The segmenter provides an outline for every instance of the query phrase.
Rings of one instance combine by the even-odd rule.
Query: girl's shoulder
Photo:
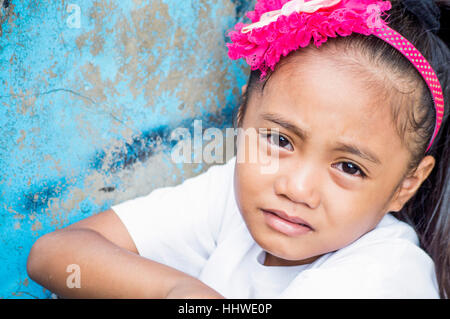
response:
[[[411,226],[399,220],[390,214],[387,214],[374,229],[351,244],[337,251],[322,256],[304,275],[308,282],[318,280],[331,282],[329,294],[340,293],[342,298],[438,298],[439,295],[433,260],[420,246],[417,234]],[[339,291],[335,290],[336,286]]]
[[[376,227],[352,243],[331,254],[326,263],[332,264],[342,260],[353,260],[353,262],[359,259],[366,260],[368,265],[375,265],[379,267],[393,263],[398,268],[408,264],[410,270],[414,265],[421,265],[425,267],[433,266],[433,262],[429,255],[421,248],[417,234],[411,225],[397,219],[390,213],[384,216]]]

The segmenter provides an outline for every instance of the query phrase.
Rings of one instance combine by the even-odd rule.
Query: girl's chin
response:
[[[286,254],[286,251],[295,251],[291,248],[285,246],[288,245],[285,238],[280,238],[279,235],[270,231],[269,233],[265,232],[258,232],[256,229],[255,232],[250,231],[251,234],[255,242],[266,252],[266,257],[271,261],[269,262],[275,261],[280,264],[287,265],[297,265],[309,263],[319,257],[308,255],[304,255],[304,250],[301,252],[298,251],[298,245],[296,246],[297,254],[294,255],[290,254]],[[283,250],[279,249],[283,246]]]
[[[319,258],[321,256],[316,256],[305,258],[299,256],[299,257],[292,259],[287,259],[273,254],[266,251],[266,256],[265,260],[264,265],[269,266],[295,266],[309,264],[313,262]]]

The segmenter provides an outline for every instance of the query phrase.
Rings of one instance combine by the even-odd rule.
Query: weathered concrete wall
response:
[[[193,119],[202,119],[203,129],[213,126],[220,128],[231,127],[232,116],[238,101],[239,87],[245,83],[248,72],[243,62],[232,62],[227,57],[225,43],[228,39],[225,34],[238,20],[247,4],[244,0],[150,0],[106,1],[76,0],[64,1],[0,0],[0,244],[0,298],[48,298],[52,293],[27,278],[26,261],[29,250],[39,236],[104,210],[113,204],[146,194],[156,187],[175,184],[206,169],[206,164],[174,164],[169,157],[174,144],[169,135],[177,127],[187,127],[192,131]]]

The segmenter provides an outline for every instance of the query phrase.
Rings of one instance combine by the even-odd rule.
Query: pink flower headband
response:
[[[330,37],[343,36],[350,36],[353,32],[367,35],[374,35],[388,43],[404,55],[414,66],[422,76],[429,88],[432,95],[436,111],[436,118],[435,129],[426,151],[429,150],[440,128],[444,113],[444,103],[442,91],[439,81],[432,67],[417,49],[405,38],[397,32],[389,27],[381,17],[387,11],[391,9],[391,3],[387,1],[365,0],[257,0],[254,11],[247,12],[247,17],[251,19],[252,24],[236,23],[235,30],[228,32],[232,43],[227,44],[229,57],[234,60],[244,58],[253,70],[261,70],[261,80],[267,75],[268,67],[273,71],[280,58],[299,48],[308,46],[313,38],[314,45],[318,47]]]

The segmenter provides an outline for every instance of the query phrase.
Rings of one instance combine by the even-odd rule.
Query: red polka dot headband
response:
[[[235,24],[235,30],[230,31],[229,35],[232,42],[227,44],[229,58],[234,59],[244,58],[253,71],[259,69],[261,73],[261,79],[265,77],[269,68],[273,71],[280,58],[299,48],[308,46],[311,41],[318,47],[330,37],[343,36],[348,36],[354,32],[366,35],[373,35],[385,41],[395,48],[411,62],[424,79],[431,93],[436,111],[436,119],[434,131],[426,151],[429,150],[440,128],[444,113],[444,101],[441,86],[434,70],[420,52],[403,36],[388,26],[381,16],[392,7],[390,1],[360,0],[257,0],[254,11],[247,12],[247,16],[253,22],[248,25],[241,23]]]

